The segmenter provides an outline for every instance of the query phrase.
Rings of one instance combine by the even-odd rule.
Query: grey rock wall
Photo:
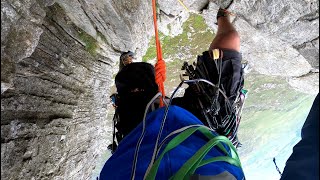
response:
[[[242,0],[234,3],[231,9],[241,16],[243,18],[252,26],[261,32],[269,36],[274,37],[280,40],[294,48],[299,50],[299,51],[308,61],[318,57],[319,47],[317,43],[319,38],[319,1],[315,0],[288,1],[282,0],[253,1]]]
[[[6,179],[87,179],[90,175],[100,151],[105,151],[108,142],[106,129],[107,125],[106,119],[108,106],[108,90],[111,83],[110,59],[98,55],[94,56],[87,52],[77,33],[73,24],[68,24],[64,11],[56,4],[48,8],[36,2],[30,2],[30,7],[22,6],[26,12],[37,9],[38,21],[21,18],[15,24],[11,24],[10,31],[7,36],[8,41],[3,49],[5,53],[0,61],[7,58],[13,60],[6,65],[15,67],[8,82],[12,86],[1,94],[1,178]],[[22,11],[14,8],[18,14]],[[98,139],[105,139],[105,141],[95,141]],[[1,66],[5,70],[8,66]],[[11,6],[17,2],[12,2]]]
[[[163,1],[158,1],[159,5],[158,11],[159,15],[159,31],[160,31],[166,35],[173,36],[175,36],[181,34],[183,30],[182,28],[182,24],[188,19],[190,11],[191,12],[198,13],[202,11],[209,3],[209,1],[207,0],[190,0],[180,1],[184,4],[179,3],[179,1],[165,0],[161,0]]]
[[[145,2],[138,0],[127,1],[123,0],[115,1],[106,1],[102,0],[90,1],[84,0],[80,1],[74,0],[67,1],[57,0],[58,4],[62,6],[71,22],[72,22],[78,27],[96,39],[102,44],[100,53],[115,60],[119,59],[120,52],[130,50],[136,53],[138,57],[142,56],[145,52],[147,48],[146,46],[153,32],[149,30],[153,28],[150,2]]]
[[[116,66],[120,52],[130,50],[134,51],[138,54],[143,54],[146,49],[151,34],[149,30],[152,26],[151,16],[146,15],[149,6],[149,2],[132,1],[128,3],[124,1],[65,1],[10,0],[1,2],[1,114],[1,178],[6,179],[90,179],[93,171],[103,152],[107,152],[107,146],[110,142],[111,134],[111,123],[107,118],[109,107],[110,86],[113,84],[112,77],[118,66]]]
[[[302,82],[293,84],[295,89],[308,93],[317,94],[319,86],[319,22],[319,8],[318,10],[319,1],[314,0],[308,1],[275,1],[271,0],[263,1],[240,0],[235,2],[231,5],[229,10],[236,15],[231,17],[232,21],[239,33],[241,38],[241,50],[244,60],[247,61],[252,69],[262,74],[268,75],[288,77],[288,82]],[[219,7],[213,1],[207,10],[203,13],[207,23],[216,32],[218,27],[214,24],[216,21],[216,13]],[[309,84],[308,90],[303,90],[304,84]],[[310,75],[312,77],[305,78]]]

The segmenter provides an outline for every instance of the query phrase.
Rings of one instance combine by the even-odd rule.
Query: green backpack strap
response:
[[[211,140],[206,144],[199,150],[197,151],[195,155],[190,158],[179,170],[175,175],[170,178],[173,179],[181,179],[188,176],[193,173],[197,168],[212,162],[220,161],[224,161],[237,166],[241,168],[240,159],[239,161],[238,155],[235,149],[232,144],[226,137],[222,136],[217,136],[213,135],[211,131],[205,126],[198,127],[192,127],[182,132],[170,141],[165,148],[153,165],[149,172],[147,172],[146,179],[151,180],[155,179],[159,167],[162,159],[166,153],[176,147],[197,131],[199,131],[209,139]],[[211,158],[206,160],[202,160],[205,156],[214,146],[217,146],[226,156]],[[231,154],[229,154],[225,147],[220,143],[222,142],[226,144],[230,147]]]
[[[195,128],[191,128],[184,131],[172,139],[167,145],[163,151],[153,165],[146,177],[147,180],[151,180],[155,179],[158,169],[160,165],[160,163],[165,154],[166,153],[177,146],[194,133],[200,127],[193,127]]]
[[[175,180],[188,179],[191,175],[195,173],[196,169],[207,164],[214,162],[223,161],[238,167],[241,168],[241,164],[239,159],[236,155],[235,153],[231,153],[235,156],[228,157],[230,156],[221,156],[208,159],[204,160],[203,159],[213,147],[222,142],[227,144],[230,147],[232,144],[226,137],[222,136],[218,136],[212,139],[195,153],[195,155],[190,158],[178,171],[175,175],[170,178],[171,179]]]

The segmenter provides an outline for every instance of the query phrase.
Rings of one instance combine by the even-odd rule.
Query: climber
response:
[[[121,120],[118,126],[118,130],[122,128],[124,137],[127,134],[140,123],[143,116],[145,106],[149,101],[157,92],[157,86],[153,80],[155,76],[153,66],[147,63],[135,63],[125,66],[127,62],[132,62],[131,59],[126,61],[122,58],[128,57],[132,57],[132,53],[130,51],[122,54],[120,59],[123,65],[121,65],[121,72],[119,72],[115,79],[118,93],[120,97],[121,97],[117,106],[119,105],[119,116]],[[231,99],[228,100],[234,102],[237,96],[237,93],[243,88],[243,74],[241,66],[240,42],[240,38],[238,33],[230,22],[229,12],[224,9],[219,9],[217,15],[218,31],[209,48],[209,51],[204,52],[202,57],[207,66],[214,66],[211,61],[213,49],[220,49],[222,56],[222,71],[221,84],[226,91],[226,95]],[[172,104],[182,107],[194,114],[197,117],[206,125],[208,125],[202,112],[204,109],[197,104],[198,99],[195,96],[194,88],[188,88],[185,93],[184,97],[180,98],[174,98]],[[213,67],[207,67],[207,69],[211,75],[208,77],[201,77],[215,82],[212,83],[217,83],[216,72],[214,72]],[[227,112],[223,112],[221,118],[225,117]],[[221,106],[225,103],[221,97]],[[136,119],[134,123],[132,119]],[[225,108],[220,108],[224,111]],[[211,93],[210,96],[214,96]]]
[[[231,23],[230,20],[230,14],[227,10],[219,8],[217,15],[218,30],[215,37],[211,43],[208,51],[205,51],[202,56],[198,58],[198,62],[196,70],[189,73],[190,75],[199,74],[196,78],[201,78],[211,80],[211,82],[215,84],[220,83],[220,86],[228,98],[226,100],[221,94],[218,98],[219,102],[216,109],[220,112],[218,116],[213,112],[208,111],[208,109],[212,109],[212,100],[208,98],[206,102],[204,98],[208,95],[213,98],[215,92],[212,92],[212,88],[206,89],[204,86],[205,93],[200,94],[195,85],[192,85],[187,88],[183,97],[173,99],[172,104],[182,107],[189,111],[201,120],[207,126],[216,130],[219,134],[226,135],[233,143],[236,147],[241,146],[237,139],[237,131],[241,116],[241,110],[244,99],[239,98],[246,95],[242,89],[244,82],[242,65],[241,64],[240,43],[240,38],[238,33]],[[219,69],[219,67],[215,68],[215,62],[213,61],[220,62],[213,59],[213,49],[219,49],[222,58],[220,73],[215,69]],[[228,115],[234,115],[238,123],[233,123],[235,119],[229,119],[228,122],[222,122]],[[239,106],[228,108],[225,104],[227,103],[234,104],[238,104]],[[230,113],[235,107],[238,113],[234,112]],[[214,119],[217,121],[213,122],[205,119]],[[182,68],[188,69],[187,64]],[[220,74],[222,78],[218,78]],[[198,99],[201,99],[200,104]],[[227,124],[224,126],[221,124]]]
[[[168,179],[172,176],[174,180],[190,176],[195,179],[202,179],[204,174],[208,177],[215,178],[243,179],[244,175],[239,158],[233,145],[226,136],[219,136],[220,134],[207,127],[208,123],[203,119],[204,115],[199,106],[193,107],[192,104],[186,104],[195,101],[194,88],[191,84],[186,91],[184,97],[173,99],[172,103],[173,105],[166,108],[160,108],[158,103],[151,103],[154,98],[158,96],[158,86],[155,81],[155,74],[153,66],[148,63],[141,62],[137,63],[132,63],[124,66],[115,78],[117,90],[119,94],[119,101],[117,108],[120,120],[116,126],[118,131],[122,132],[122,140],[117,149],[112,156],[106,163],[103,168],[100,175],[100,179],[133,179],[135,178],[140,179],[144,178],[149,179]],[[211,44],[208,51],[204,52],[198,59],[202,59],[204,65],[208,72],[208,76],[199,76],[199,78],[205,78],[213,84],[220,82],[221,86],[224,90],[224,94],[228,99],[223,101],[220,95],[221,106],[223,110],[229,108],[222,105],[230,101],[235,102],[243,85],[242,69],[241,68],[240,42],[239,35],[230,22],[228,10],[220,8],[217,15],[218,27],[218,32]],[[220,49],[220,70],[215,69],[213,57],[214,56],[213,49]],[[164,148],[170,150],[170,159],[164,150],[160,156],[161,145],[175,144],[174,148],[168,147]],[[197,152],[204,155],[207,154],[205,161],[203,156],[193,158],[199,162],[189,161]],[[176,133],[180,137],[178,142],[169,137]],[[206,95],[215,96],[216,94],[207,89]],[[160,164],[162,156],[166,156],[166,161]],[[206,151],[200,153],[204,147],[206,147]],[[162,144],[160,140],[163,142],[171,140],[172,141]],[[197,131],[204,134],[193,134]],[[195,68],[203,68],[200,65]],[[156,108],[148,108],[153,105]],[[220,74],[220,79],[216,76]],[[183,166],[188,168],[179,168]],[[158,160],[154,159],[159,156]],[[157,174],[157,171],[162,172]],[[180,145],[182,142],[184,146]]]
[[[128,52],[123,52],[120,56],[119,61],[120,59],[119,64],[119,72],[121,71],[123,67],[129,64],[133,63],[134,55],[134,53],[130,51],[126,51]],[[117,95],[117,93],[113,93],[110,97],[113,107],[117,108],[117,102],[116,102],[118,98]]]
[[[120,118],[119,111],[122,112],[123,106],[122,104],[120,108],[118,108],[120,101],[120,100],[118,92],[114,93],[110,96],[110,97],[112,105],[115,109],[115,113],[113,119],[113,140],[112,144],[109,145],[108,148],[112,152],[114,152],[117,147],[117,143],[115,142],[115,138],[117,138],[117,141],[120,142],[124,136],[123,133],[126,131],[120,128],[122,127],[123,126],[119,127],[120,122],[119,119]],[[119,70],[118,74],[122,74],[121,72],[123,68],[133,63],[134,55],[134,53],[130,51],[126,51],[128,52],[124,52],[120,55],[119,62]],[[121,116],[123,120],[122,122],[125,122],[126,116],[124,116],[130,112],[129,110],[128,113],[121,113]],[[116,126],[118,131],[116,133]],[[120,132],[119,128],[120,129],[122,130]],[[117,85],[117,80],[116,83]],[[126,99],[128,98],[123,98]]]
[[[120,66],[121,72],[119,72],[115,79],[119,97],[123,96],[118,102],[116,106],[120,105],[118,109],[119,117],[121,120],[117,125],[117,129],[122,135],[118,142],[141,122],[143,115],[145,106],[156,93],[157,89],[155,82],[151,81],[155,77],[153,67],[147,63],[135,63],[128,65],[126,65],[132,62],[133,53],[129,51],[124,53],[120,57]],[[209,51],[205,51],[202,56],[209,72],[210,76],[204,77],[200,77],[213,81],[216,85],[218,73],[214,71],[214,65],[211,60],[213,55],[212,52],[213,49],[221,49],[222,59],[222,71],[221,84],[226,94],[229,98],[229,101],[233,104],[243,86],[243,74],[241,66],[240,43],[240,38],[238,33],[231,23],[230,20],[230,13],[225,9],[219,8],[217,15],[218,32],[209,47]],[[206,125],[209,126],[209,123],[204,120],[208,118],[204,115],[203,110],[209,108],[198,104],[198,99],[202,99],[194,95],[199,93],[194,91],[194,86],[191,85],[185,92],[184,98],[174,98],[172,104],[182,107],[191,112]],[[239,116],[238,122],[228,129],[222,127],[215,129],[223,134],[228,135],[237,148],[239,144],[236,136],[240,118]],[[219,117],[220,121],[227,115],[224,98],[220,95],[221,112]],[[229,4],[223,5],[228,8],[231,5],[229,0]],[[213,96],[211,92],[206,92],[209,96]],[[211,104],[204,104],[204,106],[211,106]],[[231,128],[234,133],[229,133]],[[141,88],[142,84],[145,87]],[[143,92],[147,90],[149,92]],[[217,123],[222,124],[222,122]]]
[[[119,63],[119,72],[121,71],[123,67],[129,64],[133,63],[134,55],[134,53],[130,51],[126,51],[128,52],[123,52],[120,57],[119,60],[120,60]],[[113,107],[117,108],[117,102],[118,96],[117,98],[117,93],[113,93],[110,97]]]
[[[154,68],[151,64],[143,62],[134,62],[136,63],[131,63],[123,67],[119,73],[115,76],[115,82],[117,89],[118,96],[119,96],[117,104],[117,113],[118,111],[120,121],[117,125],[117,129],[125,136],[137,126],[141,121],[146,105],[151,99],[158,91],[158,87],[154,80],[155,78],[154,72]]]

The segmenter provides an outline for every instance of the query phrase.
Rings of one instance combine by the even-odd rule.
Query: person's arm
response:
[[[281,180],[293,180],[297,179],[308,180],[314,180],[319,179],[319,93],[314,102],[307,118],[305,122],[301,131],[301,138],[300,142],[295,145],[293,149],[293,152],[287,161],[284,171],[281,177]]]

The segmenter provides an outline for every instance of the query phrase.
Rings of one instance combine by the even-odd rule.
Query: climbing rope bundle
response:
[[[184,95],[192,99],[195,104],[192,108],[198,109],[201,113],[201,117],[206,121],[205,125],[216,131],[221,135],[228,137],[235,147],[242,146],[238,139],[237,134],[240,122],[242,110],[247,91],[243,89],[243,77],[242,72],[240,78],[241,78],[240,83],[235,92],[231,92],[225,86],[230,84],[222,82],[221,74],[222,76],[223,56],[223,51],[215,48],[213,51],[198,57],[197,61],[192,65],[190,65],[185,61],[181,69],[186,73],[182,76],[187,76],[190,80],[195,79],[206,79],[215,84],[215,88],[206,83],[200,82],[193,84],[189,84],[189,88],[188,93]]]

